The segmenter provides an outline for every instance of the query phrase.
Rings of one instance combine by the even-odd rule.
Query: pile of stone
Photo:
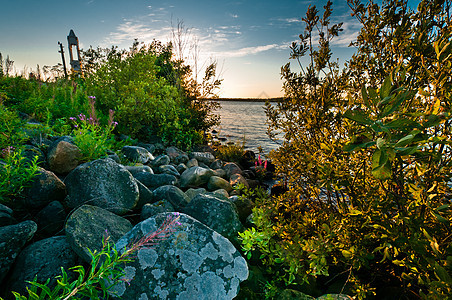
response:
[[[238,232],[244,229],[243,224],[251,212],[253,202],[244,203],[235,193],[233,187],[239,183],[249,186],[258,185],[252,170],[243,168],[237,164],[216,159],[211,149],[207,148],[196,152],[186,153],[175,147],[164,148],[161,144],[140,144],[136,146],[124,146],[120,154],[112,154],[105,158],[83,163],[79,161],[80,151],[70,137],[62,137],[49,142],[45,154],[38,147],[27,146],[27,156],[38,155],[42,167],[22,199],[0,206],[0,279],[1,295],[6,299],[12,299],[11,290],[26,294],[27,281],[32,281],[35,275],[41,283],[50,278],[50,287],[56,284],[55,277],[61,274],[61,267],[68,268],[78,265],[87,265],[91,259],[89,251],[101,251],[103,238],[108,234],[110,240],[115,242],[117,249],[121,249],[155,230],[171,215],[177,213],[180,223],[172,234],[152,247],[139,250],[134,261],[125,266],[125,277],[112,289],[112,296],[121,299],[233,299],[238,293],[240,283],[247,279],[249,274],[247,263],[239,252]],[[253,166],[254,154],[248,152],[249,165]]]

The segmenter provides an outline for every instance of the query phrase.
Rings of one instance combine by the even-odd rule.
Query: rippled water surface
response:
[[[221,126],[214,128],[219,132],[217,136],[227,138],[228,142],[242,141],[245,136],[245,147],[256,152],[258,146],[262,147],[264,153],[268,153],[269,151],[278,147],[278,144],[269,139],[266,133],[267,126],[266,121],[266,117],[264,107],[264,102],[248,102],[220,101],[221,107],[219,111],[221,118]]]

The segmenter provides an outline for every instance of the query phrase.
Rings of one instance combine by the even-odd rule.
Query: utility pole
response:
[[[67,72],[65,60],[64,56],[64,52],[62,43],[58,42],[59,46],[60,46],[60,50],[59,53],[61,53],[63,66],[64,72],[65,77],[67,77]]]

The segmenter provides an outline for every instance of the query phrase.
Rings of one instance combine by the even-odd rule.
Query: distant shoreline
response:
[[[233,102],[267,102],[265,101],[273,102],[277,102],[283,99],[282,97],[278,97],[276,98],[226,98],[210,99],[208,100],[212,100],[220,102],[224,102],[228,101]]]

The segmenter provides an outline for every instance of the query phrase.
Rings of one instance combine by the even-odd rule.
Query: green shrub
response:
[[[16,148],[20,146],[26,141],[27,137],[23,129],[24,123],[19,117],[17,113],[0,104],[0,151],[9,147]]]
[[[284,138],[282,146],[270,155],[289,191],[257,210],[255,218],[266,220],[253,234],[257,238],[261,233],[271,238],[266,245],[280,261],[268,260],[267,267],[286,269],[277,276],[289,283],[311,282],[314,277],[320,283],[335,282],[343,286],[337,292],[344,291],[359,298],[375,295],[381,297],[395,288],[397,292],[408,297],[446,298],[452,291],[451,269],[452,248],[450,243],[452,214],[450,207],[450,177],[452,157],[450,150],[450,109],[452,53],[450,43],[452,28],[448,16],[448,1],[421,1],[416,12],[411,11],[403,1],[385,1],[381,7],[373,3],[362,5],[360,1],[348,0],[350,6],[363,27],[356,43],[358,51],[341,71],[331,60],[330,41],[340,33],[341,25],[330,25],[331,3],[326,4],[323,17],[319,17],[316,7],[310,7],[304,19],[306,30],[300,37],[302,42],[292,44],[292,58],[299,59],[308,52],[311,59],[307,67],[300,64],[301,73],[292,72],[289,63],[281,69],[286,97],[274,107],[267,105],[270,130],[282,131]],[[315,50],[310,42],[313,32],[319,29],[319,48]]]
[[[20,197],[25,188],[29,185],[33,178],[37,175],[38,169],[37,161],[38,157],[36,156],[32,161],[28,161],[24,158],[20,149],[16,149],[9,147],[2,150],[0,157],[2,157],[4,161],[0,160],[0,203],[3,203],[7,205],[16,198]]]

